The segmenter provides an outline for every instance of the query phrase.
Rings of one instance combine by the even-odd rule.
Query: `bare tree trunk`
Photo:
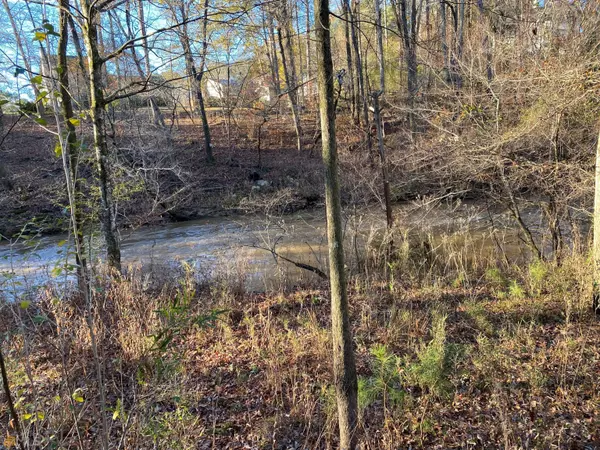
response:
[[[383,94],[385,91],[385,70],[384,53],[383,42],[382,21],[382,17],[380,4],[380,0],[374,0],[375,7],[376,21],[377,47],[377,51],[379,70],[379,78],[380,76],[379,84],[380,84],[379,88]]]
[[[126,31],[122,29],[123,33],[127,36],[128,40],[134,38],[134,34],[131,22],[130,4],[130,0],[127,0],[126,3],[125,14],[127,29]],[[136,50],[136,46],[131,46],[131,52],[134,63],[140,78],[145,78],[144,70],[141,63]],[[120,24],[119,18],[115,14],[115,23]]]
[[[305,26],[306,28],[305,46],[306,56],[306,69],[307,81],[311,79],[312,75],[311,60],[311,37],[310,4],[310,0],[306,0],[305,4],[306,8]],[[311,90],[307,88],[308,98],[311,94]]]
[[[12,395],[10,388],[10,384],[8,378],[4,358],[1,347],[0,348],[0,372],[2,380],[3,388],[5,395],[11,419],[18,439],[18,443],[19,449],[24,450],[26,447],[19,417],[13,402]]]
[[[440,39],[441,43],[442,53],[443,60],[442,69],[445,75],[445,81],[448,82],[450,81],[450,75],[448,71],[448,53],[447,32],[447,28],[446,5],[445,0],[440,0],[439,4],[440,6]]]
[[[364,142],[366,142],[368,152],[370,153],[372,148],[372,141],[369,127],[368,104],[366,96],[365,78],[364,77],[360,46],[359,42],[358,33],[359,30],[356,21],[356,16],[359,6],[358,0],[354,0],[349,12],[351,19],[351,32],[354,54],[354,59],[357,81],[358,90],[357,93],[357,104],[359,107],[362,114],[362,124],[364,132]]]
[[[492,60],[492,56],[489,39],[489,35],[488,30],[484,28],[486,25],[484,5],[483,0],[477,0],[477,4],[479,12],[480,23],[482,27],[482,31],[484,34],[482,45],[486,60],[486,73],[488,81],[492,81],[493,77]]]
[[[457,43],[457,55],[458,69],[455,74],[457,87],[460,89],[462,88],[462,70],[461,66],[462,62],[464,46],[464,33],[465,11],[465,6],[466,0],[459,0],[459,19]]]
[[[202,24],[202,49],[200,71],[198,81],[198,89],[197,93],[198,105],[200,112],[205,143],[206,158],[209,163],[214,163],[214,156],[212,150],[212,144],[209,124],[206,112],[202,90],[202,80],[206,63],[206,58],[208,46],[207,35],[209,0],[204,0],[204,8]]]
[[[138,13],[138,18],[140,25],[140,32],[142,36],[142,47],[144,54],[145,76],[150,78],[152,73],[150,61],[150,53],[148,43],[144,10],[143,5],[143,0],[137,0],[136,2]],[[168,129],[165,124],[164,118],[154,96],[150,95],[149,100],[152,115],[154,124],[165,130],[168,134]],[[168,136],[169,140],[170,136]]]
[[[142,0],[137,0],[136,4],[138,12],[138,18],[140,26],[140,32],[142,36],[142,49],[144,53],[144,57],[145,69],[146,76],[150,76],[151,72],[150,55],[149,51],[147,35],[143,2]]]
[[[303,73],[304,75],[303,56],[301,50],[302,46],[301,37],[300,39],[301,34],[299,8],[299,4],[295,3],[292,7],[291,17],[294,18],[294,11],[295,13],[295,32],[297,40],[297,47],[299,52],[298,57],[298,71],[296,75],[295,85],[297,86],[299,104],[301,109],[305,104],[303,84]],[[292,40],[291,36],[293,36],[292,31],[294,27],[290,26],[288,30],[290,33],[290,48],[292,48]],[[291,52],[291,57],[290,61],[294,61],[293,53],[293,49]]]
[[[61,98],[62,113],[66,129],[66,144],[62,151],[66,153],[63,157],[67,185],[67,189],[70,193],[70,200],[73,233],[76,240],[76,258],[78,283],[80,291],[87,289],[86,275],[87,265],[83,231],[83,217],[81,207],[82,202],[81,183],[78,176],[79,152],[74,121],[73,105],[69,85],[69,69],[67,57],[68,34],[70,7],[69,0],[59,0],[60,11],[59,20],[58,65],[57,71],[58,77],[58,86]]]
[[[352,450],[356,447],[357,405],[357,378],[352,336],[349,318],[344,261],[342,223],[335,126],[334,95],[329,13],[329,0],[315,0],[315,22],[318,52],[317,62],[323,158],[325,170],[325,183],[327,226],[329,256],[332,328],[333,371],[337,402],[340,438],[340,450]]]
[[[0,163],[0,185],[4,187],[4,188],[8,190],[12,190],[13,186],[6,169],[4,165]],[[4,113],[0,104],[0,140],[5,138],[4,129]],[[0,149],[1,151],[1,146]]]
[[[354,66],[352,58],[352,48],[351,33],[350,29],[352,25],[351,22],[351,18],[349,10],[349,0],[342,0],[343,13],[346,51],[346,63],[348,68],[349,82],[349,93],[351,110],[351,114],[355,124],[359,124],[359,116],[358,99],[357,95],[358,91],[358,86],[354,70]]]
[[[276,95],[279,97],[281,94],[281,81],[279,73],[279,63],[277,47],[275,36],[275,29],[272,16],[269,13],[268,18],[268,28],[269,38],[273,60],[272,62],[273,64],[272,69]]]
[[[99,53],[97,27],[98,11],[91,5],[90,0],[84,0],[81,5],[84,18],[84,42],[86,47],[88,64],[88,79],[90,91],[90,116],[93,127],[93,136],[96,159],[98,180],[101,194],[100,219],[107,249],[107,266],[116,272],[121,272],[121,256],[116,219],[116,206],[113,199],[113,190],[110,169],[110,155],[106,139],[105,118],[106,103],[104,97],[102,69],[104,61]]]
[[[271,17],[266,14],[265,7],[261,8],[262,18],[262,29],[264,42],[267,56],[269,63],[269,68],[272,87],[270,90],[271,97],[279,97],[280,93],[280,83],[278,69],[277,51],[273,49],[272,34],[273,25]]]
[[[283,12],[280,18],[277,29],[282,63],[286,80],[287,93],[290,102],[297,139],[297,147],[298,151],[302,151],[302,131],[298,101],[298,95],[295,74],[295,70],[293,62],[293,54],[290,41],[289,22],[290,19],[287,15],[287,7]],[[284,31],[285,29],[285,37],[283,35]],[[288,63],[288,55],[290,59]]]
[[[180,41],[184,51],[187,72],[194,90],[197,104],[197,108],[201,118],[204,138],[204,144],[207,162],[214,163],[214,156],[212,152],[212,146],[210,128],[203,97],[202,84],[208,44],[207,39],[207,32],[208,16],[209,0],[204,0],[204,9],[202,21],[202,51],[199,71],[197,71],[194,62],[187,25],[184,23],[178,33]],[[188,15],[184,3],[180,3],[181,21],[186,22]],[[177,14],[173,11],[174,18],[177,20]]]
[[[11,11],[7,0],[2,0],[3,4],[12,27],[18,50],[23,61],[23,64],[29,78],[33,77],[34,75],[31,67],[29,54],[25,52],[22,40],[14,18]],[[39,86],[35,83],[32,83],[32,85],[36,99],[36,108],[38,115],[42,116],[44,113],[44,107],[42,102],[37,100],[40,94]]]
[[[384,200],[386,212],[386,220],[388,229],[391,229],[393,225],[393,216],[391,202],[390,186],[388,174],[388,168],[383,138],[383,126],[381,116],[381,110],[379,104],[379,99],[380,93],[378,92],[373,95],[373,104],[375,120],[377,128],[379,151],[381,162],[384,193]]]
[[[418,24],[416,0],[411,0],[410,13],[410,21],[407,0],[392,0],[393,9],[398,28],[401,32],[405,58],[407,67],[407,83],[409,112],[408,116],[410,129],[414,133],[416,130],[416,121],[414,111],[414,105],[418,87],[417,74],[417,55],[416,51],[417,41],[417,30]]]
[[[600,135],[599,133],[596,149],[595,180],[594,206],[593,219],[593,247],[592,252],[594,268],[593,277],[593,295],[592,306],[596,314],[600,314]]]
[[[86,73],[84,58],[81,44],[77,30],[75,22],[69,13],[68,19],[72,37],[73,43],[75,47],[78,58],[78,64],[81,71],[84,78]]]

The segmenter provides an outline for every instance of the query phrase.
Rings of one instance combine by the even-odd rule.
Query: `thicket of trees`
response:
[[[2,0],[0,43],[3,108],[33,120],[57,137],[56,155],[62,158],[80,290],[89,298],[90,281],[84,235],[97,216],[106,245],[106,264],[116,275],[122,270],[116,194],[118,147],[114,133],[119,121],[136,109],[147,112],[142,117],[168,141],[172,133],[165,114],[199,119],[198,131],[204,136],[193,157],[214,165],[216,157],[207,110],[213,104],[226,116],[229,133],[236,109],[246,114],[289,117],[299,152],[309,151],[316,138],[307,135],[306,122],[318,114],[325,170],[334,346],[334,363],[342,448],[354,448],[353,432],[356,422],[356,378],[346,302],[336,132],[336,121],[361,137],[353,151],[365,165],[378,165],[381,173],[377,188],[385,205],[388,227],[393,227],[392,201],[404,199],[409,185],[418,185],[421,193],[441,197],[481,196],[504,205],[522,230],[523,239],[535,258],[560,260],[567,232],[573,242],[580,229],[573,209],[590,207],[594,189],[594,147],[597,137],[600,23],[597,2],[567,2],[383,0],[343,0],[330,6],[327,0],[306,1],[270,0],[259,2],[211,0]],[[534,237],[521,215],[524,208],[533,203],[543,211],[544,225],[550,236],[551,249]],[[596,285],[600,286],[600,226],[595,226],[593,251],[597,270]],[[82,171],[93,170],[94,186],[83,183]],[[595,210],[600,204],[600,175],[596,171]],[[97,195],[98,206],[91,209],[86,197]],[[10,174],[0,173],[3,183],[10,186]]]

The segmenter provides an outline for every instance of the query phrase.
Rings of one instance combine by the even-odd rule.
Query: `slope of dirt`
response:
[[[137,116],[118,121],[115,127],[115,138],[110,142],[115,150],[115,195],[119,203],[119,219],[122,226],[137,226],[165,221],[176,221],[235,212],[263,212],[268,211],[289,212],[313,206],[320,201],[321,181],[319,154],[311,151],[315,125],[307,119],[307,151],[300,153],[296,150],[293,129],[285,118],[271,119],[261,130],[260,165],[257,147],[257,127],[252,120],[233,124],[228,138],[226,120],[214,117],[211,129],[216,163],[210,165],[205,160],[201,127],[197,120],[179,119],[171,127],[171,139],[166,138],[167,133],[148,124],[147,118]],[[0,234],[11,237],[26,225],[47,233],[63,230],[67,216],[63,171],[60,158],[55,155],[55,136],[24,117],[14,127],[4,141],[0,155],[0,163],[6,176],[0,192]],[[90,150],[84,152],[81,175],[86,181],[87,210],[90,214],[99,201],[93,186],[93,153],[91,149],[89,127],[84,125],[82,141]],[[5,133],[15,121],[16,117],[5,117]]]

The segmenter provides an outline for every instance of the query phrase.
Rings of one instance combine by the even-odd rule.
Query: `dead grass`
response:
[[[364,273],[355,273],[350,283],[350,303],[361,389],[361,419],[358,431],[363,448],[594,448],[599,445],[600,413],[599,409],[600,323],[585,310],[589,280],[588,265],[584,258],[574,254],[558,266],[550,264],[525,271],[516,267],[488,269],[489,274],[478,277],[470,266],[471,284],[456,283],[457,270],[444,265],[406,282],[398,270],[394,279],[365,281]],[[99,340],[105,377],[112,448],[336,448],[336,423],[330,384],[329,311],[327,290],[314,289],[258,294],[241,293],[223,284],[197,286],[190,272],[180,274],[176,283],[168,273],[149,285],[140,272],[133,271],[119,283],[102,282],[95,292],[94,326]],[[27,306],[5,305],[1,313],[12,387],[31,447],[97,448],[100,411],[85,312],[77,299],[56,299],[50,289],[40,300]],[[213,310],[225,310],[216,321],[203,320]],[[3,405],[2,424],[10,422]]]

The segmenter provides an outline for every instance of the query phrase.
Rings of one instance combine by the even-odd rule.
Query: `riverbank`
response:
[[[190,269],[168,272],[163,269],[154,273],[134,271],[119,281],[96,277],[91,323],[83,300],[75,297],[64,298],[51,287],[33,301],[4,305],[0,312],[1,327],[12,337],[6,344],[9,377],[27,439],[34,446],[98,448],[103,414],[109,426],[109,442],[129,448],[277,448],[322,449],[337,447],[336,420],[331,381],[329,304],[327,286],[316,280],[297,283],[293,289],[273,290],[260,294],[247,292],[237,278],[244,273],[235,271],[203,284]],[[349,302],[359,377],[359,439],[365,448],[594,448],[600,444],[600,382],[600,324],[589,311],[591,280],[586,258],[576,253],[564,258],[560,266],[549,263],[505,265],[499,252],[486,258],[473,257],[468,245],[461,251],[447,240],[428,254],[395,236],[398,252],[392,260],[382,253],[362,248],[360,265],[349,256]],[[99,357],[95,359],[89,326],[95,333]],[[101,385],[94,373],[97,362],[103,368]],[[101,400],[99,385],[104,386],[105,406]],[[3,422],[9,422],[7,409],[3,409]]]
[[[140,226],[244,213],[274,212],[287,213],[318,206],[323,198],[319,156],[310,152],[300,154],[286,143],[294,141],[285,130],[288,124],[282,119],[275,119],[264,127],[259,161],[252,120],[236,128],[233,142],[227,147],[225,124],[217,119],[213,125],[215,164],[206,164],[203,154],[200,125],[181,119],[172,131],[172,139],[167,141],[163,130],[155,129],[146,124],[143,133],[137,133],[135,122],[147,119],[139,118],[120,121],[117,126],[115,170],[115,194],[119,204],[119,220],[121,228],[136,228]],[[6,175],[6,184],[0,192],[0,234],[10,238],[26,225],[45,234],[66,230],[68,222],[61,160],[54,153],[54,137],[34,123],[22,118],[5,140],[3,147],[2,162]],[[86,181],[87,215],[93,215],[98,200],[96,190],[92,186],[93,155],[85,136],[90,131],[82,124],[84,148],[80,175]],[[16,119],[4,117],[5,122]]]
[[[258,147],[259,119],[245,111],[235,122],[235,127],[228,134],[226,122],[217,116],[210,118],[216,163],[207,164],[204,157],[200,124],[181,117],[169,124],[170,132],[151,126],[143,113],[134,111],[115,122],[115,137],[110,141],[114,152],[114,181],[120,229],[127,230],[153,225],[243,214],[262,214],[279,215],[321,208],[324,203],[321,159],[313,114],[303,117],[305,135],[303,152],[297,152],[293,129],[289,119],[274,117],[260,127],[260,153]],[[0,235],[9,239],[26,227],[30,231],[43,234],[55,234],[68,230],[68,212],[61,159],[55,153],[55,137],[28,119],[22,118],[5,139],[2,152],[3,187],[0,191]],[[378,161],[361,143],[362,131],[342,115],[338,121],[343,204],[359,208],[381,203],[381,172]],[[404,134],[396,130],[386,138],[395,149],[389,153],[392,201],[396,203],[429,196],[444,198],[480,198],[483,194],[474,188],[472,177],[459,172],[446,182],[429,175],[425,178],[407,157]],[[80,171],[85,199],[83,206],[90,230],[95,227],[99,196],[93,177],[94,157],[89,141],[90,127],[84,121],[77,129],[82,142]],[[5,116],[5,129],[9,128],[16,117]],[[423,158],[413,151],[409,154],[418,160]]]

